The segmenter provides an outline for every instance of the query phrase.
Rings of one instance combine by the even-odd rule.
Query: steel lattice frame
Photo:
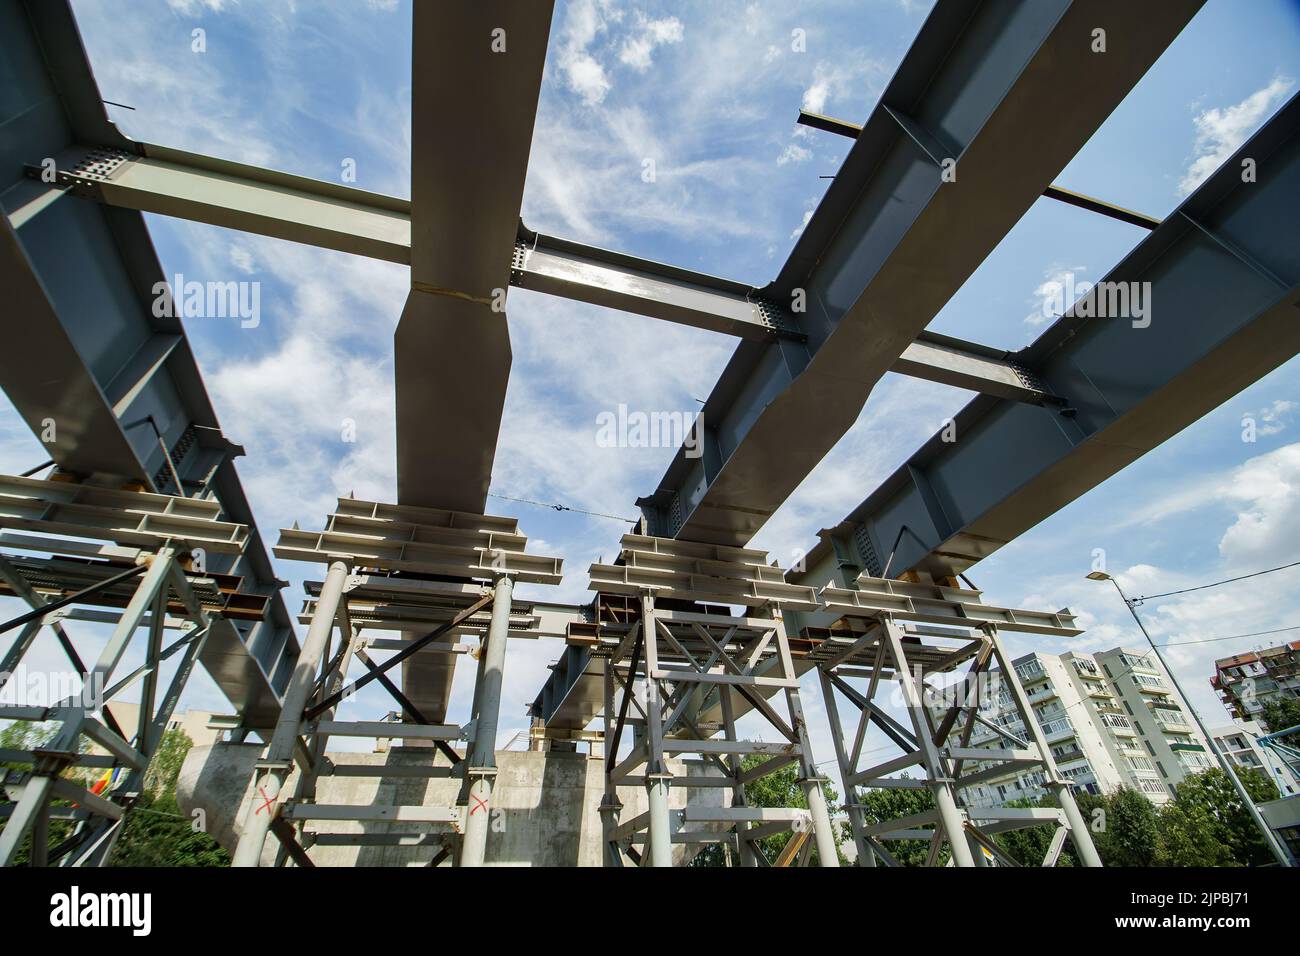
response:
[[[1047,741],[1003,645],[997,618],[1013,630],[1062,636],[1079,633],[1069,615],[989,608],[978,604],[975,592],[952,587],[902,584],[863,577],[865,593],[830,587],[822,589],[829,608],[851,610],[835,627],[807,634],[819,643],[813,653],[846,793],[846,810],[860,866],[900,865],[886,843],[897,840],[929,840],[926,865],[938,865],[945,845],[955,866],[986,866],[986,853],[1002,865],[1018,865],[992,839],[998,832],[1053,823],[1056,828],[1042,865],[1054,866],[1068,836],[1086,866],[1101,865],[1067,779],[1058,771]],[[964,788],[1004,774],[1011,767],[1040,771],[1057,808],[977,808],[964,805]],[[902,818],[868,822],[858,788],[923,789],[931,794],[934,808]],[[1024,739],[983,718],[981,695],[994,665],[1029,738]],[[861,767],[867,731],[874,724],[902,755]],[[951,672],[965,664],[968,668],[944,707],[937,707],[927,677]],[[892,718],[878,702],[883,686],[896,684],[911,727]],[[979,725],[1001,737],[1002,747],[972,746],[972,734]],[[859,713],[851,738],[840,716],[837,692]],[[963,621],[979,623],[961,630],[939,626]],[[893,775],[918,770],[918,777]],[[904,621],[918,621],[905,630]]]
[[[672,866],[674,844],[727,843],[742,866],[769,864],[756,841],[789,830],[796,835],[786,848],[812,850],[806,834],[812,832],[821,866],[838,866],[835,840],[807,729],[782,607],[817,607],[813,589],[789,586],[764,552],[631,534],[623,536],[617,565],[591,565],[592,589],[597,589],[595,638],[575,636],[588,642],[603,662],[605,794],[601,809],[608,865],[621,865],[624,853],[643,865]],[[796,762],[807,808],[747,807],[744,785],[786,768]],[[669,812],[668,791],[673,784],[685,788],[719,787],[730,790],[731,807],[708,808],[688,803],[682,811]],[[739,738],[736,723],[740,704],[748,705],[781,740],[775,743]],[[696,753],[717,771],[716,776],[674,778],[667,765],[670,756]],[[645,786],[648,810],[623,820],[618,785]],[[747,770],[741,764],[743,755],[766,756],[762,763]],[[631,727],[631,750],[623,756],[624,729]],[[612,610],[619,594],[626,604],[622,618]],[[727,604],[745,607],[744,616],[730,615]],[[771,701],[783,696],[784,714]]]
[[[286,693],[282,712],[253,776],[252,791],[233,861],[236,866],[260,866],[268,834],[280,841],[274,864],[314,865],[308,851],[317,836],[304,825],[313,820],[431,824],[438,830],[405,835],[411,844],[439,846],[432,864],[453,853],[458,866],[479,866],[485,861],[496,767],[495,750],[504,664],[512,628],[530,625],[512,600],[514,582],[558,583],[561,561],[525,553],[526,541],[513,520],[434,509],[395,506],[340,498],[323,531],[283,530],[274,552],[282,558],[323,563],[329,568],[323,582],[307,586],[316,595],[304,611],[310,626]],[[326,748],[331,736],[398,737],[432,742],[451,762],[451,775],[463,780],[456,806],[399,806],[383,808],[317,803],[317,783],[328,762]],[[421,655],[453,655],[463,649],[439,638],[473,630],[481,639],[470,719],[464,726],[432,722],[387,673]],[[335,708],[373,680],[381,684],[399,705],[404,723],[335,720]],[[413,638],[383,645],[398,652],[379,665],[366,653],[372,642],[362,635],[370,623],[395,627],[413,612],[425,623],[442,616],[443,622]],[[363,845],[377,835],[366,833],[336,837],[331,844]],[[346,680],[353,661],[365,668],[360,679]],[[353,620],[350,594],[363,605],[361,620]],[[459,739],[470,742],[464,756],[450,745]],[[296,767],[299,772],[290,792],[287,788]]]
[[[223,582],[206,576],[198,549],[211,546],[239,552],[248,528],[219,520],[220,508],[213,502],[195,500],[185,503],[194,516],[168,522],[171,500],[166,496],[78,487],[70,484],[0,477],[5,491],[3,523],[45,535],[4,535],[8,546],[51,554],[50,558],[0,554],[0,576],[6,588],[32,608],[2,629],[22,627],[0,664],[0,688],[10,681],[44,627],[51,628],[84,690],[48,706],[0,706],[0,718],[56,725],[51,740],[30,750],[5,751],[3,758],[31,769],[4,772],[4,793],[14,802],[0,807],[7,821],[0,835],[0,865],[11,865],[29,833],[31,865],[105,865],[144,784],[144,775],[204,646],[218,629],[234,629],[224,614]],[[113,622],[112,632],[94,664],[87,667],[62,621],[77,618]],[[136,727],[121,728],[106,706],[137,685],[142,695]],[[86,767],[110,772],[113,782],[102,792],[91,792],[67,774]],[[143,662],[124,676],[117,675],[125,654],[140,631],[145,631]],[[55,847],[48,846],[51,819],[75,820],[73,831]],[[180,654],[176,669],[165,689],[159,680],[162,663]],[[111,496],[122,513],[92,503]],[[182,636],[165,645],[165,632],[178,630]],[[100,547],[86,544],[88,538],[113,543]],[[73,801],[73,807],[53,806],[56,799]],[[89,744],[98,745],[103,754],[86,753]],[[91,608],[122,607],[119,614]],[[14,518],[27,510],[40,517]],[[106,558],[86,560],[89,552]],[[122,521],[123,513],[139,521]]]

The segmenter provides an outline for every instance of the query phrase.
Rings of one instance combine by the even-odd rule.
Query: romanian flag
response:
[[[106,770],[102,777],[93,784],[90,789],[91,794],[100,795],[115,786],[119,780],[123,769],[121,767]]]

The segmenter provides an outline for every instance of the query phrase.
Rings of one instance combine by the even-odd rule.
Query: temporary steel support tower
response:
[[[318,820],[434,825],[446,836],[437,841],[430,832],[333,834],[332,845],[404,841],[409,845],[438,845],[435,862],[453,854],[458,865],[481,866],[485,860],[496,768],[495,753],[503,671],[512,629],[531,626],[527,605],[516,606],[512,599],[514,581],[555,585],[561,580],[561,561],[526,553],[526,541],[513,519],[428,508],[392,505],[340,498],[323,531],[283,530],[275,551],[278,557],[326,564],[328,571],[305,612],[310,626],[271,739],[256,770],[234,860],[236,866],[259,866],[268,834],[281,841],[276,864],[312,865],[309,849],[320,836],[305,825]],[[450,774],[464,781],[458,807],[322,805],[316,802],[317,778],[336,769],[325,753],[330,736],[391,737],[432,744],[452,762]],[[429,654],[451,659],[464,648],[441,639],[474,632],[480,639],[471,721],[463,726],[431,721],[387,673]],[[336,706],[371,681],[378,681],[398,702],[405,723],[334,720]],[[384,644],[399,651],[380,665],[368,657],[367,622],[400,626],[414,618],[436,625],[418,636]],[[357,593],[364,617],[354,621],[349,601]],[[348,669],[355,662],[365,669],[359,678],[348,683]],[[470,741],[468,756],[450,746],[456,740]],[[298,778],[291,795],[285,789],[297,765]],[[377,767],[372,774],[383,777],[387,770]],[[340,638],[332,649],[335,628]]]
[[[208,640],[235,640],[231,618],[256,619],[264,612],[265,598],[239,593],[240,579],[205,572],[206,554],[239,554],[249,539],[248,527],[224,521],[218,502],[81,486],[71,483],[0,476],[0,525],[30,533],[3,532],[0,545],[28,553],[0,555],[2,591],[22,599],[32,610],[0,626],[0,633],[18,631],[0,666],[0,689],[16,675],[41,632],[47,627],[57,639],[82,689],[46,706],[0,706],[0,718],[54,726],[52,738],[31,750],[4,751],[0,757],[31,769],[3,771],[6,823],[0,835],[0,865],[11,865],[27,838],[30,865],[99,866],[107,863],[127,815],[142,793],[145,775],[180,696]],[[95,664],[87,666],[63,623],[69,619],[113,625]],[[135,687],[141,692],[137,725],[120,727],[107,705]],[[142,663],[123,676],[119,667],[140,630],[144,631]],[[56,846],[49,846],[51,820],[73,821],[73,828]],[[106,787],[87,789],[84,771],[106,771],[112,780]],[[161,684],[161,666],[176,657],[177,666],[166,688]],[[56,672],[45,670],[54,694]],[[167,644],[168,631],[180,634]]]
[[[813,653],[846,793],[846,808],[860,865],[900,865],[885,844],[897,840],[928,839],[927,865],[937,865],[945,845],[956,867],[985,865],[985,851],[1001,865],[1018,865],[991,839],[998,832],[1048,824],[1057,825],[1042,866],[1054,866],[1068,835],[1085,866],[1101,865],[1067,779],[1058,771],[1041,726],[1004,650],[999,630],[1063,637],[1080,634],[1068,612],[1047,613],[982,606],[977,591],[954,586],[861,577],[852,589],[825,586],[821,592],[825,610],[838,618],[830,629],[812,629],[804,635],[818,641]],[[1006,772],[1009,767],[1040,771],[1057,808],[974,808],[963,805],[963,788]],[[909,817],[867,823],[858,796],[859,788],[929,790],[935,808]],[[993,664],[1000,668],[1001,682],[1026,729],[1026,740],[981,717]],[[868,730],[874,726],[902,751],[902,756],[860,767]],[[876,702],[883,686],[895,683],[912,726],[903,726]],[[939,707],[929,677],[954,671],[966,663],[967,670]],[[840,719],[837,693],[847,699],[860,714],[851,738]],[[994,731],[1002,746],[972,746],[972,734],[979,726]]]
[[[788,586],[763,552],[627,534],[616,565],[592,565],[590,572],[598,613],[594,636],[572,635],[590,642],[603,668],[605,795],[601,808],[609,865],[622,865],[624,853],[643,865],[672,866],[674,843],[723,843],[745,867],[770,864],[757,842],[781,831],[812,832],[820,866],[838,866],[836,843],[805,720],[781,608],[817,606],[811,589]],[[761,808],[746,806],[744,786],[795,763],[807,808]],[[731,792],[731,807],[695,807],[669,813],[669,786],[728,788]],[[733,711],[736,700],[747,700],[782,741],[774,743],[739,738]],[[676,779],[668,772],[668,757],[697,753],[721,774]],[[618,785],[644,785],[648,795],[648,811],[622,821]],[[717,701],[719,719],[702,719],[708,700]],[[719,601],[746,607],[745,617],[732,616]],[[742,767],[742,756],[763,756],[757,767]],[[767,700],[777,693],[785,699],[781,710]],[[630,728],[630,746],[624,751],[624,728]],[[624,602],[622,616],[615,609],[620,594]],[[775,672],[757,672],[770,663]]]

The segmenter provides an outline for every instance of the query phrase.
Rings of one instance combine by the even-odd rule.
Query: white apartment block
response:
[[[1267,734],[1267,730],[1255,720],[1233,722],[1227,726],[1208,729],[1219,749],[1235,766],[1255,770],[1272,779],[1282,798],[1300,793],[1300,783],[1295,774],[1277,754],[1257,744],[1256,738]]]
[[[1140,740],[1166,785],[1176,787],[1186,776],[1203,772],[1216,764],[1204,735],[1197,727],[1186,702],[1177,691],[1155,654],[1117,648],[1096,654],[1096,660],[1106,674],[1139,735]]]
[[[1063,655],[1032,653],[1013,662],[1059,770],[1080,789],[1092,793],[1112,793],[1124,786],[1139,791],[1157,805],[1168,801],[1180,780],[1212,765],[1209,750],[1154,655],[1118,648],[1095,655],[1071,652]],[[994,806],[1018,799],[1036,799],[1046,795],[1042,773],[1010,770],[1007,775],[964,789],[967,804],[974,806]],[[995,671],[991,686],[984,691],[982,717],[1024,740],[1028,738]],[[1002,747],[1006,741],[981,725],[971,737],[971,746]]]
[[[171,716],[165,730],[180,730],[189,736],[194,746],[205,746],[215,743],[221,738],[223,731],[209,726],[209,722],[216,716],[213,712],[191,709]],[[133,735],[138,724],[140,708],[138,703],[114,700],[107,703],[107,708],[129,737]]]

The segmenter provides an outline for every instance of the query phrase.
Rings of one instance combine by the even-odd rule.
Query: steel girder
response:
[[[250,539],[242,556],[211,555],[210,570],[243,575],[251,590],[270,598],[266,620],[247,629],[225,628],[205,641],[200,659],[235,706],[250,721],[273,719],[298,645],[273,572],[232,460],[243,452],[223,436],[179,319],[152,315],[153,286],[164,278],[140,213],[74,201],[64,190],[24,177],[24,166],[88,140],[126,150],[132,145],[108,121],[71,12],[66,3],[8,0],[0,5],[0,62],[8,79],[0,123],[0,159],[10,176],[0,181],[0,202],[5,214],[0,230],[0,266],[9,309],[23,320],[22,334],[10,335],[0,356],[0,384],[24,420],[40,436],[54,422],[56,440],[46,446],[59,468],[81,475],[100,474],[138,482],[151,490],[214,494],[230,520],[249,526]],[[175,490],[172,463],[185,488]]]
[[[480,513],[485,509],[512,357],[504,307],[552,15],[552,1],[493,0],[474,4],[415,4],[413,25],[412,114],[411,290],[394,336],[398,503]],[[435,723],[445,718],[455,672],[455,656],[421,655],[403,664],[403,685]],[[493,48],[499,34],[508,52]]]
[[[1300,96],[1295,97],[1102,279],[1108,282],[1150,282],[1151,323],[1138,329],[1126,318],[1081,318],[1078,303],[1019,356],[1068,406],[1035,408],[982,395],[955,416],[956,442],[945,442],[937,434],[838,525],[822,532],[801,570],[787,573],[790,583],[820,586],[830,581],[849,588],[861,572],[875,577],[917,569],[943,578],[966,569],[1134,461],[1300,351],[1300,254],[1286,226],[1300,217]],[[547,686],[537,700],[542,718],[582,699],[580,691],[592,682],[574,659],[552,677],[565,688]],[[831,626],[835,618],[827,613],[791,612],[790,629]],[[1256,180],[1243,181],[1243,159],[1255,159]]]
[[[399,503],[477,512],[484,511],[511,362],[511,351],[504,305],[552,16],[552,1],[493,0],[471,4],[415,4],[413,31],[412,116],[411,291],[395,334],[398,492]]]
[[[653,533],[729,545],[745,544],[854,422],[876,382],[1034,202],[1198,10],[1201,0],[1137,6],[1126,2],[962,3],[939,4],[932,12],[774,283],[762,291],[765,297],[793,308],[802,299],[806,342],[741,343],[702,410],[706,453],[698,459],[678,453],[654,494],[640,501]],[[1106,29],[1108,53],[1093,53],[1093,30]]]
[[[1096,302],[1096,291],[1084,297],[1018,357],[1066,404],[1066,408],[1036,408],[987,396],[977,397],[955,417],[956,442],[933,437],[837,526],[824,533],[807,558],[809,582],[824,582],[837,564],[880,575],[893,554],[891,570],[919,569],[941,577],[961,572],[1071,502],[1300,352],[1300,250],[1292,240],[1292,223],[1300,219],[1300,97],[1295,97],[1101,280],[1114,283],[1149,283],[1150,325],[1138,328],[1128,318],[1083,318],[1084,305]],[[1256,181],[1243,181],[1243,160],[1254,160]]]
[[[118,148],[77,146],[63,151],[55,158],[58,184],[74,195],[114,207],[171,216],[408,265],[411,259],[410,201],[145,143],[134,143],[132,152]],[[536,233],[519,224],[509,275],[510,285],[759,342],[783,338],[806,341],[796,317],[745,284]],[[1017,369],[1015,355],[922,330],[889,369],[897,373],[1033,403],[1045,400],[1043,393]],[[29,161],[29,174],[39,176],[41,167]]]

